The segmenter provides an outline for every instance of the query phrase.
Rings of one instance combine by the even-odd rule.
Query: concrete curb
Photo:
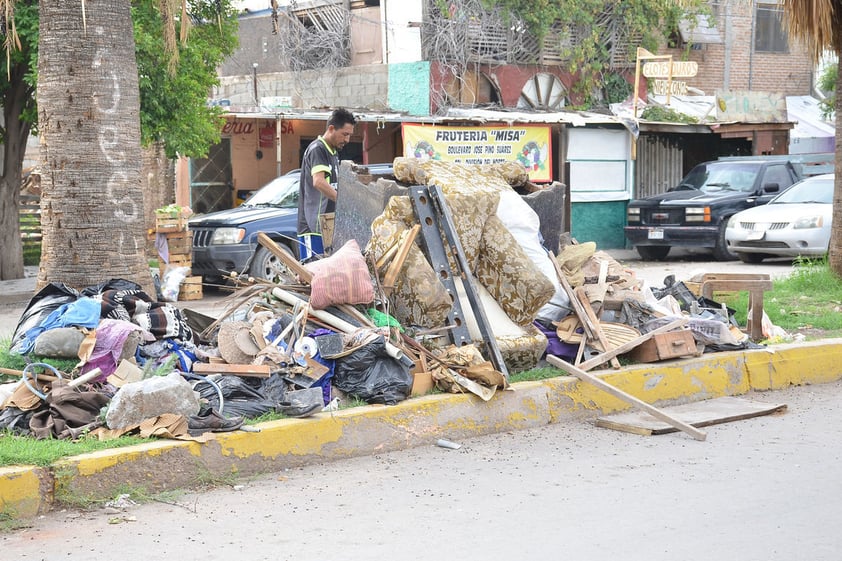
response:
[[[329,413],[306,419],[288,419],[261,424],[261,433],[220,433],[209,443],[157,441],[131,447],[97,452],[64,459],[47,468],[24,466],[0,468],[0,514],[25,519],[47,511],[55,504],[80,504],[110,499],[129,488],[153,493],[243,476],[280,471],[284,468],[429,444],[440,438],[455,440],[505,431],[537,427],[573,418],[582,418],[629,409],[626,403],[570,376],[513,385],[513,391],[499,392],[488,404],[471,395],[432,395],[411,399],[391,407],[369,406]],[[814,342],[782,345],[756,350],[710,354],[703,357],[600,371],[599,375],[611,384],[647,402],[662,406],[799,385],[825,383],[842,379],[842,338]]]

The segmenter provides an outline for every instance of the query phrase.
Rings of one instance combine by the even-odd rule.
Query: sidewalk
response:
[[[0,281],[0,305],[7,305],[26,304],[35,292],[38,268],[37,266],[27,266],[25,269],[25,278],[19,279]]]

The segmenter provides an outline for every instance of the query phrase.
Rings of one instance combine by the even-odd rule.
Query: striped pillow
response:
[[[332,305],[343,304],[366,304],[372,302],[374,294],[371,278],[364,258],[356,241],[351,239],[329,257],[324,259],[304,265],[312,274],[310,304],[313,309],[324,309]]]

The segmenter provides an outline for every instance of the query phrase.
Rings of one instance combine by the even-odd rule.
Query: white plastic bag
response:
[[[190,271],[189,267],[170,267],[168,266],[165,271],[161,287],[161,300],[168,302],[177,302],[181,283],[186,279]]]

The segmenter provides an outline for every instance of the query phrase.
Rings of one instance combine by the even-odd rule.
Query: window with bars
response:
[[[754,47],[757,52],[786,53],[789,51],[787,35],[783,28],[781,19],[782,15],[782,8],[776,3],[758,3],[755,9],[755,40]]]

